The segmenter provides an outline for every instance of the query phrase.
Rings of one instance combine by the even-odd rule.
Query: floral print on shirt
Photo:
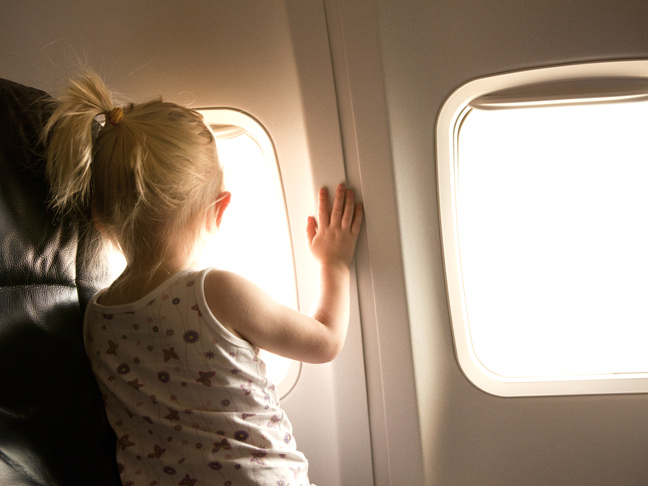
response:
[[[116,452],[122,484],[133,486],[194,485],[309,485],[306,459],[296,448],[291,425],[279,404],[276,388],[265,376],[265,366],[258,356],[258,349],[230,333],[212,317],[204,298],[203,282],[207,271],[180,273],[134,304],[106,307],[96,304],[96,296],[88,308],[84,324],[86,349],[101,390],[109,420],[118,438]]]

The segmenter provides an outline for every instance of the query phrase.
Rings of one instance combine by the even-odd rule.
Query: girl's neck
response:
[[[127,267],[121,275],[115,280],[111,286],[102,293],[97,302],[102,305],[120,305],[135,302],[145,296],[167,280],[173,275],[183,270],[182,268],[174,268],[160,267],[151,275],[146,274]]]

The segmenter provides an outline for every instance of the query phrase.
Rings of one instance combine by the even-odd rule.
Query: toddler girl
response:
[[[259,348],[300,361],[318,363],[333,360],[343,347],[348,324],[349,270],[363,216],[362,205],[354,205],[354,195],[341,184],[337,189],[330,213],[327,189],[319,191],[318,220],[309,217],[305,235],[318,268],[320,288],[312,312],[308,316],[276,303],[252,283],[235,274],[215,269],[193,270],[203,239],[216,231],[232,195],[225,190],[213,133],[196,111],[158,100],[115,108],[110,91],[95,73],[88,71],[76,78],[56,101],[54,112],[44,131],[49,143],[47,171],[51,186],[53,207],[63,210],[91,208],[93,219],[102,236],[121,250],[128,265],[111,286],[95,295],[87,309],[84,322],[85,347],[101,390],[109,421],[117,436],[117,460],[123,486],[191,485],[308,485],[308,462],[296,448],[291,425],[281,408],[275,387],[266,377],[264,364],[258,356]],[[103,113],[106,121],[97,136],[93,136],[93,121]]]

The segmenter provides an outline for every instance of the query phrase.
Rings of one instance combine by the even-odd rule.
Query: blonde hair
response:
[[[129,104],[123,107],[123,117],[115,123],[106,122],[94,139],[93,128],[99,115],[108,116],[115,108],[112,94],[98,75],[89,69],[69,81],[69,85],[55,101],[55,109],[44,130],[44,136],[48,142],[47,174],[51,188],[51,201],[54,208],[63,211],[76,208],[88,208],[91,200],[103,235],[122,250],[129,268],[143,268],[151,276],[161,265],[180,266],[191,260],[204,235],[209,210],[224,190],[223,172],[218,159],[214,135],[198,112],[158,99],[140,104]]]

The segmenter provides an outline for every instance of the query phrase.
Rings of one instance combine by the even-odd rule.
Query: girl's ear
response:
[[[215,216],[215,221],[217,228],[219,228],[222,220],[223,215],[225,211],[229,205],[231,201],[231,192],[225,191],[220,194],[214,206]]]

